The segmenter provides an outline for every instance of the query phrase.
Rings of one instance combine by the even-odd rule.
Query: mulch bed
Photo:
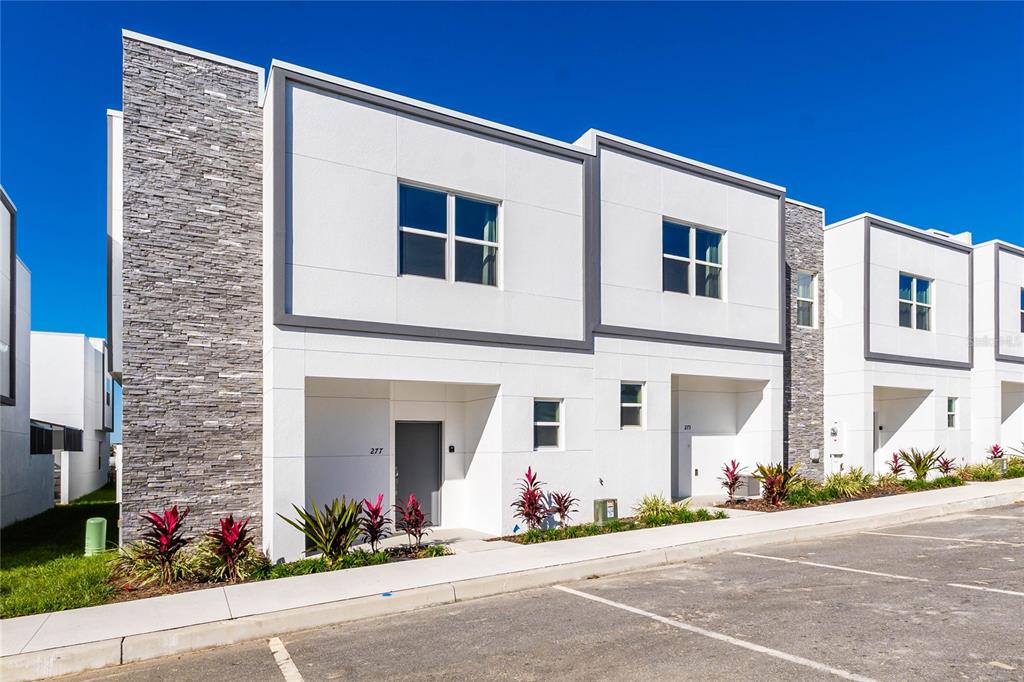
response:
[[[913,492],[901,486],[892,486],[890,487],[876,487],[854,497],[846,498],[838,498],[800,505],[793,505],[783,502],[780,506],[776,507],[766,504],[762,498],[739,499],[732,503],[726,502],[716,505],[716,508],[733,509],[762,512],[774,512],[835,504],[859,500],[891,496]]]
[[[217,587],[223,587],[231,583],[193,583],[185,581],[181,581],[166,585],[153,585],[130,589],[118,587],[107,603],[114,603],[132,601],[139,599],[182,593]]]

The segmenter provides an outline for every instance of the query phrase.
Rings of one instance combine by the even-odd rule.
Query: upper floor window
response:
[[[560,449],[562,445],[562,401],[557,399],[534,399],[534,450],[549,449]]]
[[[692,292],[700,297],[722,298],[722,272],[723,268],[722,233],[663,220],[662,228],[663,240],[663,290],[684,293]]]
[[[1020,291],[1020,331],[1024,334],[1024,287],[1022,287]]]
[[[810,273],[797,271],[796,276],[797,322],[797,326],[804,327],[817,327],[817,276]]]
[[[497,286],[498,230],[498,204],[404,184],[399,186],[400,274],[448,279],[450,271],[453,280]],[[447,263],[450,256],[455,266],[449,270]]]
[[[620,388],[620,428],[637,427],[643,427],[643,383],[622,382]]]
[[[899,274],[899,325],[903,327],[921,330],[931,330],[932,288],[932,280],[918,277],[903,273]]]

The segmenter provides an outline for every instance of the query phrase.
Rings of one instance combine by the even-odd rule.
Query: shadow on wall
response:
[[[1013,444],[1024,441],[1024,383],[1014,382],[1001,382],[1001,440]]]
[[[927,400],[931,394],[930,390],[874,386],[874,448],[876,461],[879,456],[888,457],[889,452],[918,446],[920,442],[932,442],[935,427],[933,418],[926,406]]]

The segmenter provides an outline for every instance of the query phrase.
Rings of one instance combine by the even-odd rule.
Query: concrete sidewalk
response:
[[[558,582],[656,566],[764,544],[812,539],[965,511],[1024,501],[1024,478],[818,507],[607,535],[438,558],[209,589],[175,595],[0,621],[0,671],[4,680],[32,679],[131,662],[324,625],[542,586]]]

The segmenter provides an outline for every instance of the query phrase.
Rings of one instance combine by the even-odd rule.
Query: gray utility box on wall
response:
[[[594,501],[594,522],[602,524],[611,519],[618,519],[618,514],[617,499],[599,499]]]
[[[753,476],[748,475],[743,477],[743,483],[738,490],[737,494],[748,497],[761,497],[761,488],[760,481]]]

